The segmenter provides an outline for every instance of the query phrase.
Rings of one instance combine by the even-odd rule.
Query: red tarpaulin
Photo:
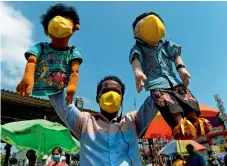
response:
[[[157,138],[172,139],[172,133],[171,129],[165,121],[159,111],[158,113],[154,119],[149,126],[144,136],[145,139]],[[216,116],[220,113],[219,111],[205,105],[204,104],[200,104],[201,116],[201,117],[206,118],[210,120],[212,118],[216,118]]]

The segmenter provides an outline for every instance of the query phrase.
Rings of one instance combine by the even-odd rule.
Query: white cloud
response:
[[[1,45],[1,85],[16,86],[19,82],[19,81],[22,77],[24,72],[26,61],[25,56],[24,58],[24,53],[30,46],[34,44],[34,43],[32,39],[32,30],[33,26],[31,22],[18,10],[17,10],[8,4],[4,2],[0,2],[1,8],[0,13],[1,17],[1,27],[0,31]]]

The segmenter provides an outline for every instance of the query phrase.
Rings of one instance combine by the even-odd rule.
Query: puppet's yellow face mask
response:
[[[58,38],[63,38],[69,36],[73,34],[74,26],[73,22],[70,20],[60,16],[58,16],[54,17],[54,18],[50,20],[48,27],[48,33]]]
[[[154,15],[150,15],[146,17],[145,17],[143,21],[142,21],[139,29],[139,33],[140,37],[141,37],[146,41],[153,42],[157,42],[161,40],[161,38],[165,36],[165,27],[161,20],[156,16]]]

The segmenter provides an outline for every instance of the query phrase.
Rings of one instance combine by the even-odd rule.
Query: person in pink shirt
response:
[[[59,147],[55,147],[52,151],[52,160],[45,166],[67,166],[69,165],[64,162],[60,161],[62,153],[62,149]]]

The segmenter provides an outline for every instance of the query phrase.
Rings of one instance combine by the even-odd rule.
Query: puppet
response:
[[[73,6],[69,6],[59,3],[49,8],[44,15],[41,16],[41,22],[44,29],[45,34],[51,39],[50,43],[45,42],[41,42],[35,45],[28,50],[25,55],[27,62],[24,75],[22,79],[18,85],[16,89],[21,97],[28,96],[32,91],[32,95],[39,96],[46,96],[57,93],[61,90],[66,87],[66,94],[67,92],[66,100],[68,104],[71,104],[78,85],[79,76],[78,72],[81,64],[83,60],[77,48],[73,46],[69,46],[69,41],[72,36],[76,31],[80,29],[80,23],[79,16],[76,10]]]
[[[136,18],[133,24],[133,32],[136,42],[130,52],[129,60],[132,66],[136,82],[136,87],[139,94],[142,91],[143,87],[149,92],[153,99],[157,109],[159,110],[165,120],[172,129],[174,139],[192,139],[208,133],[211,129],[211,125],[207,119],[199,118],[200,114],[199,104],[195,98],[187,87],[189,83],[189,79],[191,76],[186,69],[181,57],[181,46],[178,45],[171,41],[161,39],[165,36],[165,28],[163,20],[161,19],[159,15],[153,12],[149,12],[142,14]],[[172,64],[174,62],[182,82],[178,79],[173,69]]]

